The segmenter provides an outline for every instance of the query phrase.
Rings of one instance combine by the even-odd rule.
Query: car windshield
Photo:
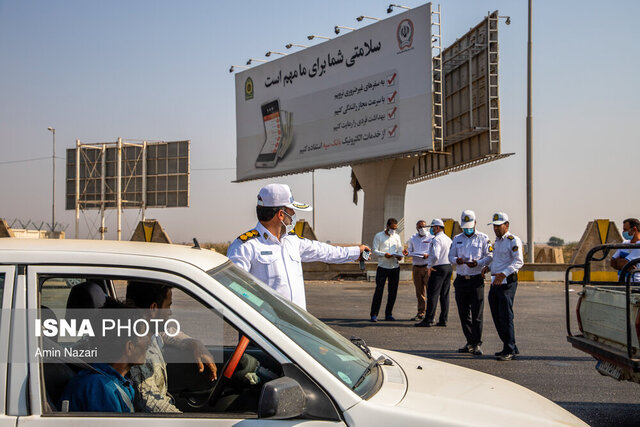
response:
[[[249,305],[295,342],[344,384],[353,389],[372,361],[359,347],[304,310],[279,295],[248,273],[229,262],[220,268],[207,272],[218,282],[238,295]],[[372,395],[376,386],[379,373],[379,369],[372,369],[354,390],[360,397],[366,397]]]

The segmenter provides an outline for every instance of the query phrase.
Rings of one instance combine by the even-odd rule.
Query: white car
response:
[[[176,245],[105,241],[0,239],[0,299],[3,314],[0,323],[0,427],[44,424],[68,427],[92,424],[104,426],[156,426],[160,424],[217,426],[242,425],[355,425],[359,426],[458,425],[532,425],[585,425],[582,421],[547,399],[523,387],[493,376],[445,363],[382,349],[368,348],[361,342],[353,343],[305,311],[285,300],[223,256],[212,251]],[[69,295],[73,287],[89,281],[99,284],[108,295],[122,299],[124,286],[131,280],[161,283],[172,287],[174,316],[179,320],[181,310],[210,312],[222,330],[205,322],[185,326],[185,332],[197,335],[216,358],[219,379],[211,384],[189,363],[166,363],[168,388],[180,413],[101,413],[61,412],[60,395],[71,378],[83,367],[83,362],[68,358],[62,363],[44,362],[32,356],[43,340],[35,336],[33,323],[16,313],[32,310],[40,317],[64,317]],[[258,384],[234,380],[240,368],[234,365],[242,353],[253,360]],[[60,340],[61,347],[74,345],[73,340]],[[207,341],[207,333],[223,339]]]

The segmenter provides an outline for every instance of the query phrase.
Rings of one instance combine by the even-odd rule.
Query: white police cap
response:
[[[289,186],[285,184],[268,184],[259,191],[257,206],[274,207],[283,206],[302,211],[311,211],[312,207],[309,205],[295,201],[292,194]]]

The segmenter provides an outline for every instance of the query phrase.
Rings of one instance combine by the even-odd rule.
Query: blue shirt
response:
[[[96,363],[91,365],[98,370],[104,373],[104,375],[90,370],[82,370],[68,382],[60,401],[69,400],[69,412],[132,412],[122,396],[121,389],[129,398],[132,403],[134,399],[134,390],[130,382],[112,367],[108,364],[104,363]]]

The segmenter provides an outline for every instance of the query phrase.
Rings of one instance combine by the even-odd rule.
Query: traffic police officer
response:
[[[493,226],[496,237],[496,241],[493,247],[493,260],[490,266],[491,272],[491,286],[488,297],[493,320],[499,336],[503,343],[503,349],[495,354],[498,360],[512,360],[519,352],[515,343],[513,304],[517,286],[517,272],[524,265],[522,244],[520,239],[509,232],[509,219],[507,213],[499,212],[494,214],[492,220],[489,224]],[[483,273],[487,270],[486,266]]]
[[[358,260],[364,250],[370,250],[365,245],[346,247],[337,247],[320,242],[298,237],[293,230],[296,220],[295,210],[309,211],[313,209],[308,205],[294,201],[289,186],[284,184],[269,184],[259,191],[256,211],[259,221],[255,228],[239,236],[228,248],[227,255],[230,260],[253,275],[287,299],[306,309],[304,282],[301,262],[310,262],[343,263]]]
[[[484,291],[484,277],[481,273],[482,269],[490,264],[492,260],[489,237],[485,234],[476,230],[476,216],[472,210],[464,210],[461,216],[461,227],[464,232],[454,236],[449,254],[449,260],[452,264],[456,264],[456,277],[454,281],[455,298],[463,332],[466,338],[466,344],[457,351],[463,353],[470,353],[474,355],[482,355],[481,344],[483,321]]]
[[[444,222],[440,219],[433,219],[430,226],[430,232],[433,237],[431,241],[427,261],[427,265],[429,272],[429,277],[427,287],[427,304],[425,318],[420,322],[413,325],[417,327],[430,327],[434,325],[439,326],[446,327],[448,318],[450,284],[452,273],[452,268],[448,258],[449,251],[452,241],[444,232]],[[438,298],[440,301],[440,308],[441,310],[438,323],[434,324]]]

